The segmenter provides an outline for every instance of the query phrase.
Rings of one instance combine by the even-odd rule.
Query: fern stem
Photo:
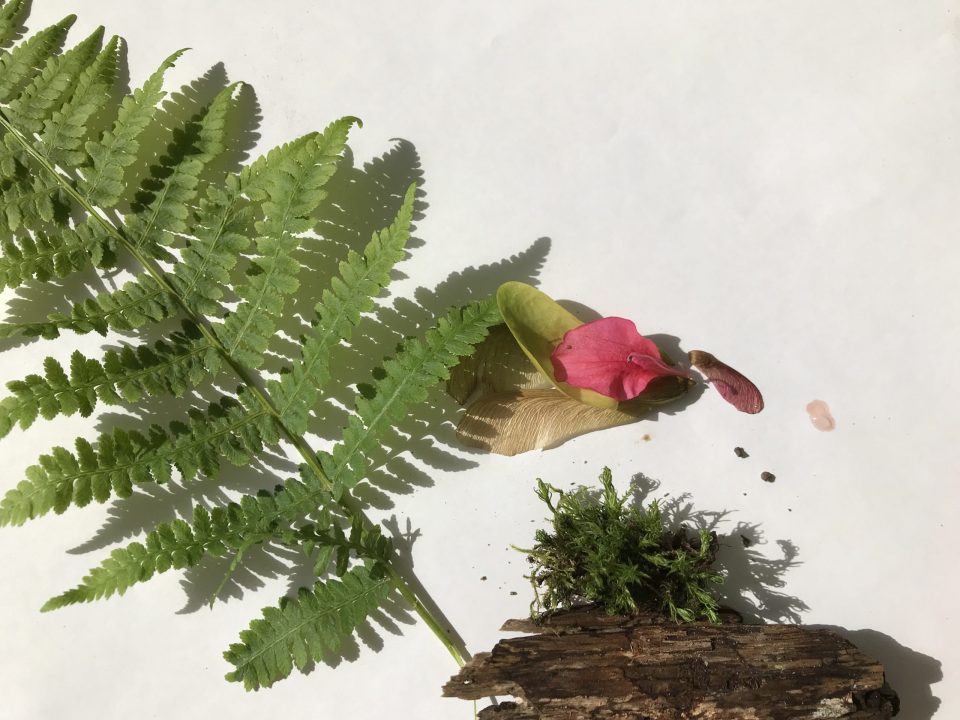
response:
[[[165,289],[206,339],[217,351],[263,407],[264,411],[272,416],[281,432],[296,449],[308,466],[336,497],[334,485],[323,471],[316,454],[303,437],[290,432],[269,396],[252,379],[241,364],[236,361],[221,342],[206,317],[195,312],[186,300],[170,283],[165,272],[153,261],[142,253],[140,248],[131,241],[122,230],[92,206],[75,188],[69,178],[57,170],[12,124],[4,113],[0,110],[0,124],[45,171],[50,174],[70,197],[103,227],[108,234],[123,246],[160,286]],[[464,665],[464,658],[450,634],[436,619],[392,564],[387,564],[386,568],[393,585],[446,648],[460,667]],[[374,525],[358,507],[343,493],[336,501],[350,517],[357,517],[370,527]]]
[[[387,571],[396,588],[404,598],[414,609],[424,622],[444,645],[460,668],[465,665],[465,660],[457,645],[450,636],[447,630],[442,627],[399,575],[392,565],[386,565]]]

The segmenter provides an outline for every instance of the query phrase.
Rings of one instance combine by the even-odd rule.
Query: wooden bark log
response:
[[[478,654],[444,686],[444,695],[475,700],[491,696],[512,696],[517,702],[506,701],[480,711],[480,720],[812,720],[816,719],[877,720],[893,717],[899,709],[899,699],[885,682],[883,667],[833,632],[794,625],[743,625],[735,614],[725,613],[723,624],[675,624],[659,615],[610,616],[591,608],[558,613],[539,625],[527,620],[509,620],[502,629],[536,634],[499,641],[491,653]]]

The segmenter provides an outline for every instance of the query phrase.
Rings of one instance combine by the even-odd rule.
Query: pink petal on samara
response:
[[[650,381],[661,376],[688,376],[684,371],[665,365],[655,343],[639,334],[634,323],[626,318],[607,317],[577,327],[567,332],[551,356],[556,379],[576,387],[590,389],[619,401],[630,400],[640,395]]]
[[[704,374],[707,378],[716,388],[723,398],[739,410],[746,413],[753,414],[759,413],[764,407],[763,398],[758,388],[746,377],[705,351],[694,350],[689,352],[690,363]]]

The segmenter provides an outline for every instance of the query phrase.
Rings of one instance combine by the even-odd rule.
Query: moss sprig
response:
[[[537,529],[533,548],[520,550],[527,554],[532,567],[529,577],[535,594],[531,609],[533,615],[590,603],[600,604],[610,614],[634,614],[641,610],[658,610],[676,622],[719,621],[718,605],[712,589],[723,582],[723,576],[713,567],[718,547],[717,535],[704,529],[694,533],[684,527],[673,532],[667,528],[658,503],[654,500],[644,507],[631,490],[619,495],[614,486],[610,470],[605,467],[600,477],[602,491],[584,487],[568,492],[537,479],[537,494],[550,510],[552,529]]]

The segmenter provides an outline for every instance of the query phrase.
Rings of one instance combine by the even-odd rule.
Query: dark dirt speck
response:
[[[750,456],[745,449],[741,447],[735,447],[734,452],[738,458],[746,458]]]
[[[776,476],[772,473],[768,471],[761,472],[761,479],[765,482],[772,483],[776,480]]]

